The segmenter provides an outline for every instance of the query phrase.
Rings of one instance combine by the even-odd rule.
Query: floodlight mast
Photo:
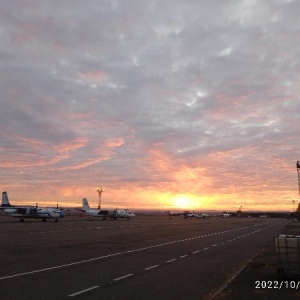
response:
[[[297,161],[296,165],[298,174],[298,181],[299,195],[300,197],[300,161]]]
[[[97,188],[98,196],[99,196],[98,205],[98,210],[102,209],[101,208],[101,196],[103,191],[101,186],[101,190],[100,188]]]

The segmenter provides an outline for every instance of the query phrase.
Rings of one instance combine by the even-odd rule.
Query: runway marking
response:
[[[93,287],[85,289],[75,293],[68,295],[69,297],[73,297],[87,292],[95,289],[99,288],[99,286],[93,286]]]
[[[118,278],[113,279],[114,282],[125,279],[126,278],[133,276],[133,274],[128,274],[123,276],[122,276]]]
[[[187,254],[185,255],[180,256],[180,258],[184,258],[188,256]]]
[[[159,265],[156,265],[152,266],[145,268],[146,271],[159,267]]]
[[[112,257],[128,253],[131,253],[144,250],[146,249],[150,249],[156,247],[160,247],[171,244],[180,242],[185,240],[176,240],[178,241],[169,242],[162,244],[155,245],[144,248],[139,249],[141,250],[135,249],[129,250],[127,251],[110,254],[98,257],[70,263],[65,264],[52,267],[25,272],[17,274],[0,277],[0,280],[8,279],[18,277],[49,271],[72,266],[90,262],[100,260],[105,258]],[[272,227],[281,222],[273,222],[272,224],[266,227],[250,232],[249,235]],[[244,227],[245,228],[251,228],[251,227],[264,225],[266,224],[257,224],[252,226]],[[177,259],[173,259],[166,261],[167,262],[172,262],[176,260]],[[201,249],[203,250],[207,250],[210,248],[208,247]],[[232,242],[232,240],[227,240],[227,242]],[[192,253],[197,253],[197,251],[196,251]],[[207,235],[202,235],[204,236],[199,236],[202,237]]]
[[[199,251],[201,250],[197,250],[192,253],[194,254],[201,252]]]
[[[123,254],[123,252],[118,252],[120,253],[116,253],[89,259],[75,262],[61,265],[56,266],[47,268],[41,269],[36,270],[22,273],[0,277],[0,281],[1,280],[18,277],[32,274],[39,273],[43,272],[57,269],[67,267],[81,264],[93,261],[99,260],[105,258],[111,257]]]
[[[165,262],[169,263],[177,260],[176,259],[176,258],[168,260]]]
[[[149,227],[158,226],[162,225],[160,224],[135,224],[137,225],[123,226],[125,225],[117,226],[110,226],[104,227],[106,226],[100,227],[101,226],[90,227],[86,229],[81,228],[77,229],[73,229],[55,230],[47,231],[47,233],[69,232],[77,230],[78,231],[91,231],[94,229],[104,229],[102,230],[109,229],[127,228],[140,227],[144,227],[151,226]],[[245,229],[253,227],[265,225],[265,223],[261,223],[257,224],[251,225],[248,226],[240,227],[233,229],[204,235],[196,237],[194,238],[198,238],[207,236],[211,236],[216,234],[220,234],[228,232],[233,232],[233,231]],[[41,231],[43,232],[26,232],[29,234],[45,234],[46,232]],[[167,225],[174,225],[179,224],[181,223],[170,223]],[[67,222],[70,223],[76,223],[74,222]],[[201,223],[200,221],[199,224]]]

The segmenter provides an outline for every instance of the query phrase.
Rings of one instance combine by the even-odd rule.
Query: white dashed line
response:
[[[114,282],[127,278],[133,276],[133,274],[127,274],[127,275],[117,278],[113,279]]]
[[[146,271],[159,267],[159,265],[156,265],[152,266],[145,268]]]
[[[184,258],[188,256],[189,255],[184,255],[180,256],[180,258]]]
[[[136,252],[163,246],[169,245],[186,241],[196,238],[202,238],[208,236],[212,236],[214,234],[207,234],[205,235],[199,236],[192,238],[164,243],[138,249],[134,249],[122,252],[107,255],[88,259],[65,264],[31,271],[17,274],[0,277],[0,281],[6,279],[8,279],[38,273],[72,266],[86,263],[99,260],[110,257],[112,257],[124,254]],[[266,229],[272,227],[272,225],[268,226],[251,232],[243,236],[236,238],[227,240],[227,242],[232,242],[240,238],[251,235]],[[256,224],[256,225],[238,228],[234,230],[237,230],[254,227],[263,225],[261,224]],[[201,251],[210,249],[207,247],[193,252],[195,254]],[[122,279],[134,275],[130,274],[124,277],[124,276],[119,279],[115,279],[114,281]],[[65,232],[67,231],[71,232],[73,230],[66,230],[64,231],[52,231],[55,232]],[[177,259],[172,259],[165,262],[172,262]],[[224,231],[225,232],[232,232],[233,230]],[[45,234],[45,232],[38,232],[42,234]],[[28,234],[37,234],[31,232]],[[116,228],[114,227],[105,227],[108,228]],[[77,230],[82,230],[81,228]],[[213,233],[218,234],[220,233]]]
[[[175,261],[176,261],[175,257],[174,259],[167,260],[166,262],[169,263]]]
[[[99,288],[99,286],[93,286],[93,287],[83,290],[80,291],[72,294],[68,295],[69,297],[73,297],[84,293],[95,289]]]

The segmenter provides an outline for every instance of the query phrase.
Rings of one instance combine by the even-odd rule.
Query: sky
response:
[[[115,207],[135,209],[142,208],[206,210],[278,210],[292,211],[299,201],[298,180],[296,161],[300,160],[299,126],[300,122],[300,2],[288,0],[261,1],[249,0],[200,1],[158,0],[149,1],[131,0],[64,0],[13,0],[0,2],[0,95],[0,184],[2,191],[7,191],[12,204],[26,204],[79,206],[85,196],[95,208],[98,203],[97,187],[102,187],[104,191],[101,199],[103,208]]]

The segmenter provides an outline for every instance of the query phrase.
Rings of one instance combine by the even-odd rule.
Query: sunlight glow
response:
[[[190,200],[187,196],[183,195],[177,195],[174,199],[174,204],[177,208],[181,208],[186,209],[191,205],[191,201]]]

